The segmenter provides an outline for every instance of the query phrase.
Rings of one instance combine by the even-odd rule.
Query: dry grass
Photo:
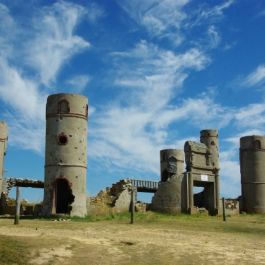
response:
[[[13,225],[13,219],[0,219],[0,264],[82,264],[99,265],[129,264],[133,265],[148,264],[175,264],[265,264],[265,215],[243,215],[235,217],[231,217],[224,223],[220,217],[196,216],[172,216],[150,213],[145,214],[138,214],[135,225],[129,225],[129,215],[108,216],[96,222],[95,218],[78,219],[74,218],[70,221],[62,222],[57,222],[49,220],[22,220],[18,226]]]

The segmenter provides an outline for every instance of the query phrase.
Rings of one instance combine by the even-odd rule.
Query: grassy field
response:
[[[185,264],[265,264],[265,215],[244,215],[228,217],[227,222],[223,222],[221,217],[214,217],[202,215],[191,216],[187,215],[170,216],[149,212],[144,214],[139,212],[136,216],[136,221],[134,225],[129,224],[129,214],[124,214],[101,217],[73,218],[66,221],[59,221],[44,219],[21,220],[19,225],[13,225],[13,219],[0,219],[0,264],[88,264],[92,265],[97,264],[103,265],[128,264],[134,265],[147,264],[163,264],[168,265]]]

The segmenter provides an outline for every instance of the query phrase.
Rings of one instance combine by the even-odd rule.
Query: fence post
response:
[[[20,212],[20,197],[19,199],[20,195],[20,191],[18,185],[16,188],[16,210],[14,223],[15,225],[19,224]]]
[[[132,186],[131,191],[131,222],[129,223],[133,224],[134,223],[135,215],[135,187]]]
[[[223,215],[223,221],[226,221],[226,217],[225,208],[225,200],[223,196],[222,201]]]

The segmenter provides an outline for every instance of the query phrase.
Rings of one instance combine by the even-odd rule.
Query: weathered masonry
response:
[[[8,132],[8,128],[6,123],[2,121],[0,121],[0,197],[3,190],[4,171],[4,157],[6,153],[7,148]]]
[[[72,216],[84,216],[87,214],[86,203],[86,183],[87,161],[87,130],[88,108],[88,101],[86,97],[74,94],[56,94],[48,96],[46,110],[46,139],[45,162],[44,200],[43,215],[64,214],[69,214]]]
[[[159,184],[158,191],[154,195],[152,200],[151,209],[155,211],[170,213],[174,214],[182,212],[183,206],[183,198],[185,198],[185,188],[183,188],[184,154],[182,150],[172,149],[166,149],[160,151],[160,156],[161,180]]]
[[[254,136],[247,136],[240,138],[240,165],[241,177],[242,199],[242,210],[249,213],[265,213],[265,137],[253,135]]]
[[[220,171],[219,162],[219,151],[218,134],[217,130],[202,130],[200,133],[200,143],[189,141],[186,142],[184,146],[186,165],[186,171],[185,176],[187,188],[187,195],[186,199],[187,205],[186,211],[190,213],[196,212],[198,208],[203,208],[207,209],[210,214],[217,214],[219,207],[219,169]],[[204,189],[201,193],[195,194],[193,192],[193,187],[203,187]]]
[[[156,211],[171,213],[177,213],[184,212],[192,214],[201,209],[205,209],[212,215],[218,213],[219,205],[219,162],[218,139],[218,134],[217,130],[202,130],[200,134],[200,142],[187,141],[184,146],[186,166],[186,170],[184,173],[184,154],[182,150],[172,149],[161,150],[160,154],[161,180],[158,189],[153,198],[151,208]],[[203,191],[197,194],[194,194],[194,187],[202,187]]]

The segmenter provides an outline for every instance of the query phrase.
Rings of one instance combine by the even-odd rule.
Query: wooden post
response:
[[[188,173],[189,185],[189,192],[188,190],[189,196],[189,213],[192,214],[194,204],[193,195],[193,176],[191,172]]]
[[[219,177],[219,170],[215,175],[215,195],[216,213],[214,214],[218,214],[219,208],[219,194],[220,190]]]
[[[223,215],[223,221],[226,221],[225,206],[225,200],[223,196],[222,201]]]
[[[19,195],[20,197],[20,191],[18,185],[16,188],[16,210],[14,223],[15,225],[19,224],[20,212],[20,200]]]
[[[131,222],[129,223],[133,224],[134,223],[135,207],[135,187],[132,187],[131,192]]]

